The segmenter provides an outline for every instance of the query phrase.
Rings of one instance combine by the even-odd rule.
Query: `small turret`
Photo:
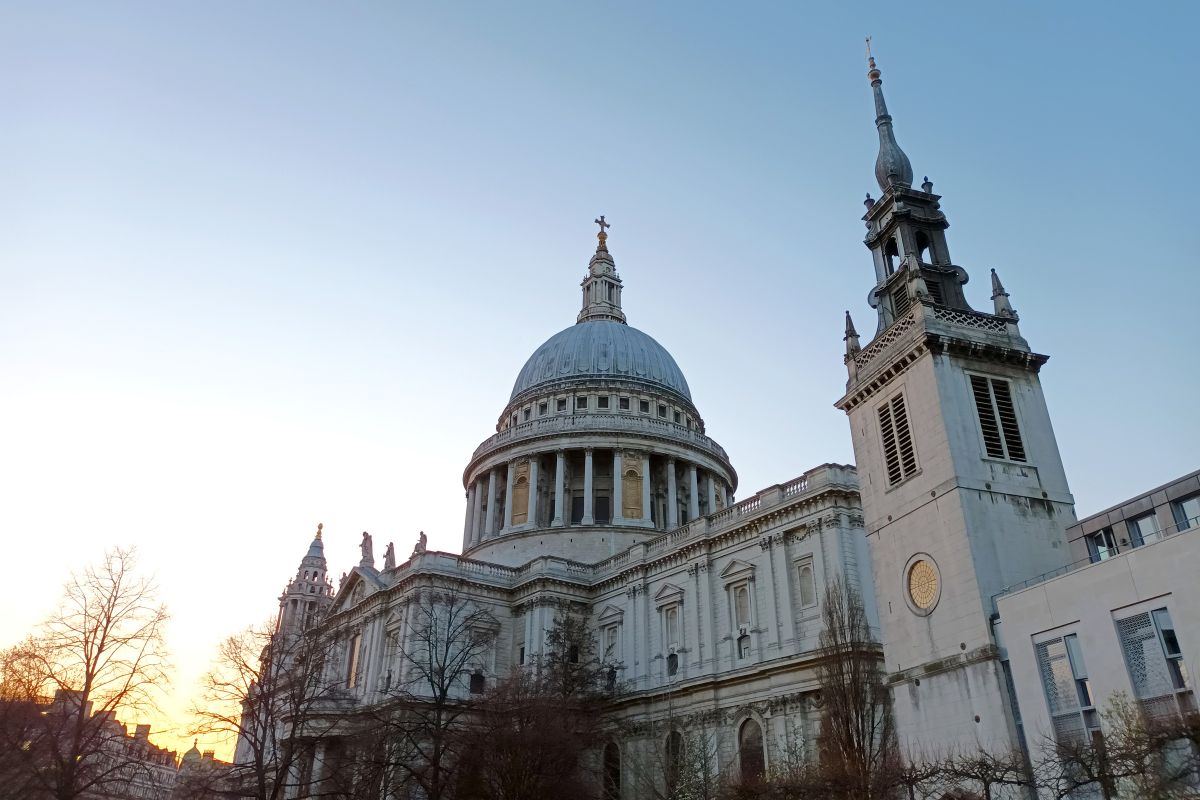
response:
[[[307,629],[326,611],[332,602],[333,588],[328,579],[327,564],[323,551],[323,524],[318,524],[316,534],[300,564],[295,577],[285,589],[280,598],[280,612],[278,626],[280,631],[299,632]]]
[[[582,291],[582,309],[577,319],[578,324],[590,320],[611,320],[626,324],[626,318],[621,308],[621,297],[622,283],[615,269],[615,263],[607,248],[607,228],[611,227],[603,214],[594,221],[600,226],[596,252],[590,260],[588,274],[581,283]]]

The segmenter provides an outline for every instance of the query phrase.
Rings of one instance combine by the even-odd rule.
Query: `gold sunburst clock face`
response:
[[[919,609],[924,610],[930,609],[936,601],[938,594],[938,572],[932,563],[923,559],[914,562],[908,572],[908,591],[913,604]]]

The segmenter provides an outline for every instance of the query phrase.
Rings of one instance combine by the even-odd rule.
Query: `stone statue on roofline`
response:
[[[426,552],[427,546],[427,537],[425,533],[421,531],[417,542],[413,550],[413,555],[415,555]]]
[[[369,533],[364,531],[362,540],[360,545],[362,554],[360,566],[374,568],[373,543],[372,537]]]
[[[396,565],[394,543],[389,542],[385,551],[384,558],[384,569],[389,570],[394,569]]]

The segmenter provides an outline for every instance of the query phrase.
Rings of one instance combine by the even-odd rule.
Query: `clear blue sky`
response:
[[[0,641],[11,641],[50,607],[62,577],[113,543],[136,543],[166,588],[185,693],[220,635],[267,616],[321,520],[335,574],[355,563],[362,529],[405,554],[422,528],[436,549],[458,549],[464,508],[461,471],[476,444],[491,433],[519,368],[538,344],[573,321],[598,214],[607,214],[630,322],[659,339],[679,360],[711,434],[726,447],[741,475],[741,498],[824,462],[853,460],[846,420],[831,405],[843,389],[842,309],[851,308],[864,334],[875,329],[865,298],[873,277],[860,219],[877,147],[861,39],[872,33],[900,143],[945,199],[952,257],[972,274],[968,299],[988,309],[987,269],[999,269],[1032,347],[1051,356],[1042,379],[1081,516],[1198,467],[1196,308],[1200,270],[1191,200],[1199,174],[1194,3],[585,4],[151,3],[7,3],[0,19],[0,451],[0,506],[8,564]]]

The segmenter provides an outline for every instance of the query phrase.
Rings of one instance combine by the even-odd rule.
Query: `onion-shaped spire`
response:
[[[896,141],[892,124],[892,118],[888,112],[882,90],[881,72],[876,65],[874,57],[869,55],[869,68],[868,77],[873,90],[876,112],[876,123],[880,144],[875,169],[875,174],[881,190],[887,191],[894,186],[911,187],[913,178],[913,170],[909,160]]]

